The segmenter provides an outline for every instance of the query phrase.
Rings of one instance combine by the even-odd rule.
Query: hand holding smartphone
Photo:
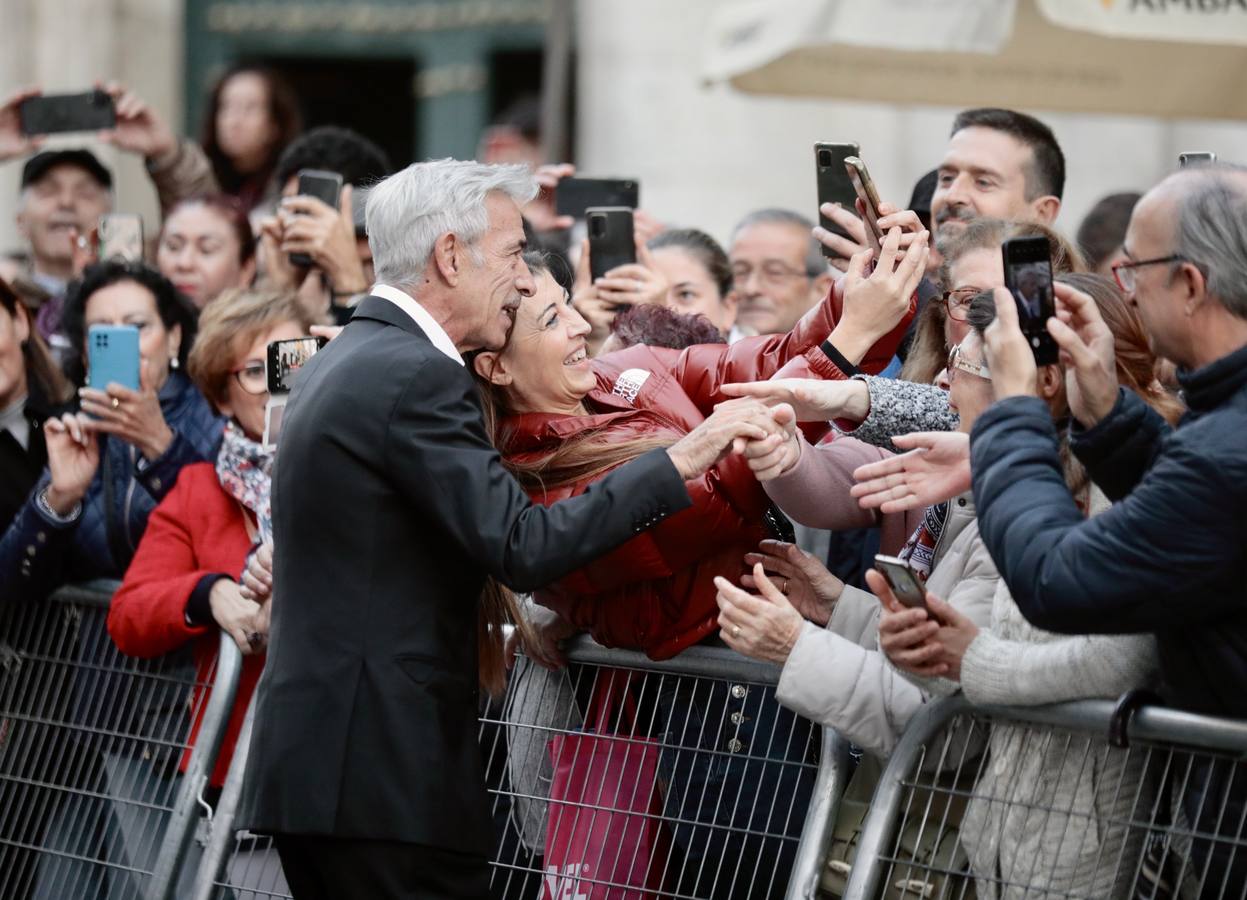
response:
[[[877,259],[885,236],[882,232],[878,223],[882,215],[880,210],[881,202],[876,188],[863,161],[854,155],[844,160],[846,172],[857,198],[861,201],[860,205],[865,223],[867,240]]]
[[[1045,237],[1013,238],[1003,242],[1002,251],[1006,287],[1013,296],[1018,309],[1019,326],[1032,350],[1036,364],[1041,366],[1057,363],[1060,349],[1047,330],[1047,320],[1055,315],[1055,308],[1049,244],[1046,238]]]
[[[297,195],[308,196],[318,199],[335,210],[339,208],[343,179],[339,173],[312,169],[303,169],[297,173]],[[310,267],[313,263],[312,257],[304,253],[291,253],[289,257],[291,264],[297,267]]]
[[[895,557],[880,554],[875,556],[875,567],[884,577],[897,600],[907,607],[922,609],[930,613],[926,603],[926,591],[917,575],[905,560]]]
[[[135,214],[115,213],[101,216],[98,227],[99,260],[119,259],[130,262],[142,260],[144,255],[143,234],[143,225],[141,217]]]

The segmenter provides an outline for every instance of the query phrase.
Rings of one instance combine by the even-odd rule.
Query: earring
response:
[[[180,362],[177,355],[171,356],[170,364],[170,368],[175,371],[179,369],[180,365]]]

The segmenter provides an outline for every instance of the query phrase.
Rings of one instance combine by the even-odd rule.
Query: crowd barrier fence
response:
[[[723,647],[698,646],[661,663],[635,652],[607,649],[582,636],[567,646],[568,667],[552,673],[521,657],[506,696],[486,706],[480,717],[480,746],[498,837],[491,860],[493,899],[670,898],[674,900],[811,899],[820,894],[840,802],[854,769],[851,749],[842,738],[785,712],[773,699],[779,668],[745,659]],[[1081,701],[1034,708],[973,707],[961,695],[927,704],[914,718],[882,772],[852,849],[852,866],[836,861],[846,900],[1019,897],[1225,900],[1247,894],[1247,723],[1177,712],[1129,695],[1120,701]],[[242,657],[225,634],[214,670],[201,680],[189,655],[150,660],[124,658],[108,638],[105,623],[112,583],[61,589],[48,603],[0,606],[0,897],[279,900],[290,897],[271,839],[234,828],[253,710],[248,713],[225,784],[211,807],[204,792],[235,698]],[[192,721],[203,712],[199,736],[187,754]]]

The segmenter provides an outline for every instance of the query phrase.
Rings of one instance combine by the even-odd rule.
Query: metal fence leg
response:
[[[911,720],[889,760],[871,802],[871,807],[864,822],[851,873],[847,882],[843,900],[872,900],[879,895],[879,883],[882,872],[880,858],[893,834],[904,795],[902,782],[921,757],[927,742],[958,714],[970,708],[962,695],[958,694],[953,697],[925,705]]]
[[[233,709],[242,665],[242,656],[232,638],[221,631],[216,672],[210,697],[166,832],[163,838],[147,893],[148,900],[173,900],[181,867],[192,840],[199,813],[199,799],[202,789],[208,784],[218,756],[225,729]]]
[[[220,880],[236,833],[233,825],[245,776],[246,766],[255,711],[254,694],[245,716],[239,735],[236,748],[214,816],[207,846],[201,860],[195,879],[191,900],[210,900],[215,884]]]
[[[841,799],[847,783],[849,755],[849,743],[832,729],[824,727],[819,768],[812,797],[807,812],[786,894],[784,900],[814,900],[818,891],[822,867],[829,851],[834,832],[834,826]]]

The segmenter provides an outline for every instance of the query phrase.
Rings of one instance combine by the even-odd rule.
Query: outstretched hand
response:
[[[721,387],[721,393],[729,397],[753,397],[769,405],[784,403],[792,407],[799,422],[824,422],[840,418],[849,418],[859,421],[869,413],[869,392],[865,383],[858,380],[829,380],[794,378],[781,378],[749,383],[729,383]]]
[[[776,448],[783,440],[783,428],[776,421],[768,407],[754,399],[736,399],[719,404],[711,415],[677,443],[668,448],[667,452],[681,477],[687,480],[700,476],[730,451],[743,453],[749,441],[771,440]]]
[[[766,574],[760,562],[753,566],[752,577],[759,594],[750,594],[721,577],[715,577],[714,583],[718,591],[716,598],[720,609],[719,623],[722,638],[729,647],[749,657],[782,665],[787,659],[801,634],[804,618],[791,604],[783,593]]]
[[[968,435],[960,432],[917,432],[893,437],[894,445],[910,451],[859,467],[853,473],[858,483],[849,491],[864,509],[878,508],[884,513],[893,513],[915,508],[923,508],[952,498],[971,488],[971,476]]]

